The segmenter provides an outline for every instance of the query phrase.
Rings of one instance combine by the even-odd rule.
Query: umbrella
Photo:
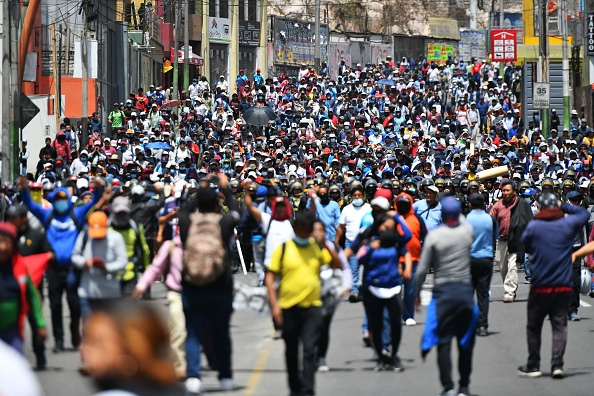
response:
[[[170,145],[164,142],[156,141],[158,142],[153,142],[146,145],[146,148],[151,149],[157,149],[170,150],[172,149]]]
[[[174,107],[178,106],[181,102],[180,100],[171,100],[162,104],[161,109],[173,108]]]
[[[395,84],[394,80],[387,78],[383,78],[385,79],[380,79],[377,83],[377,84],[386,85],[394,86]]]
[[[250,108],[242,115],[247,124],[253,125],[258,127],[265,126],[268,122],[277,119],[276,115],[270,107],[266,106],[255,106]]]

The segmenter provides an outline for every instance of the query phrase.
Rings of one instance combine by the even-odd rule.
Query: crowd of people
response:
[[[588,242],[594,240],[589,214],[594,203],[593,130],[574,109],[569,127],[564,129],[553,108],[549,131],[541,130],[538,114],[521,117],[521,71],[517,67],[477,60],[439,64],[404,58],[398,62],[389,57],[378,64],[336,65],[338,78],[330,78],[327,66],[318,71],[303,64],[296,76],[264,77],[259,68],[250,81],[243,69],[231,85],[222,77],[212,84],[204,77],[196,78],[177,101],[161,85],[138,89],[124,102],[115,104],[105,121],[95,112],[89,119],[89,132],[65,119],[55,138],[48,137],[37,156],[22,140],[20,159],[23,175],[15,185],[2,185],[0,237],[0,339],[22,352],[24,322],[29,315],[38,370],[47,367],[44,343],[47,333],[39,299],[44,293],[42,275],[34,283],[21,256],[46,255],[49,264],[45,272],[55,353],[67,349],[62,299],[65,293],[70,313],[70,346],[82,352],[81,372],[91,374],[101,389],[121,388],[142,396],[171,388],[169,395],[179,391],[175,381],[184,379],[187,392],[201,393],[201,353],[218,372],[222,390],[233,389],[230,325],[233,299],[233,274],[243,267],[258,274],[256,288],[266,286],[277,338],[284,338],[290,395],[314,395],[316,373],[331,370],[327,358],[331,320],[342,292],[352,304],[363,301],[362,338],[375,351],[375,370],[405,370],[398,353],[403,326],[415,326],[415,306],[428,275],[434,284],[423,337],[423,355],[437,344],[442,395],[469,395],[474,336],[489,336],[488,312],[493,265],[498,265],[504,285],[503,303],[515,302],[520,272],[531,286],[528,308],[528,361],[518,374],[533,377],[540,375],[540,332],[545,315],[550,313],[554,334],[553,375],[562,379],[567,320],[579,321],[581,266],[592,265]],[[171,371],[157,349],[126,351],[127,331],[146,330],[155,313],[145,308],[132,315],[130,305],[117,306],[124,297],[150,298],[150,285],[162,276],[166,282],[171,326],[168,336],[159,325],[147,335],[147,340],[170,343],[174,365]],[[451,375],[451,338],[458,339],[460,380],[457,393]],[[97,348],[118,331],[126,334],[109,357],[98,355]],[[481,177],[482,171],[508,167],[496,177]],[[137,359],[138,370],[127,372],[125,359]],[[81,319],[88,331],[81,337]],[[299,343],[304,349],[299,363]]]

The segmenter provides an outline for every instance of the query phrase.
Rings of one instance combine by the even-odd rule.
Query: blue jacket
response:
[[[548,220],[536,218],[529,223],[521,236],[521,240],[531,254],[531,287],[573,286],[571,257],[573,250],[573,244],[576,233],[585,225],[589,218],[589,211],[579,206],[563,203],[560,208],[568,215],[561,218]]]
[[[371,249],[358,261],[365,266],[363,283],[368,286],[373,286],[383,288],[391,288],[402,284],[401,274],[399,272],[399,253],[403,254],[407,252],[406,246],[400,252],[394,247],[385,248]]]
[[[103,189],[95,189],[93,192],[93,199],[88,203],[84,205],[73,207],[70,194],[67,188],[59,188],[47,197],[53,203],[54,196],[60,192],[65,192],[69,203],[70,203],[69,210],[62,214],[55,213],[53,208],[45,208],[32,200],[29,189],[21,191],[21,197],[23,202],[29,210],[46,228],[46,236],[54,252],[57,266],[67,266],[71,265],[71,258],[75,243],[79,232],[84,226],[86,222],[86,216],[89,211],[100,199],[103,193]],[[71,212],[73,213],[76,222],[72,219]],[[53,218],[50,220],[53,211],[54,213]]]

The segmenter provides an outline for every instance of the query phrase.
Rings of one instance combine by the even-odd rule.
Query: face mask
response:
[[[361,198],[357,199],[353,199],[352,201],[352,204],[356,207],[361,207],[364,203],[363,199]]]
[[[88,160],[88,158],[82,158],[81,156],[80,160],[83,164],[87,164]]]
[[[330,199],[328,195],[326,194],[322,194],[324,195],[318,195],[320,199],[322,204],[328,204],[330,201]]]
[[[130,174],[131,179],[135,179],[137,176],[137,174],[133,173]]]
[[[62,200],[55,201],[53,206],[56,211],[57,212],[62,214],[69,210],[69,202],[66,200]]]
[[[310,238],[301,238],[297,236],[296,235],[293,239],[296,245],[303,247],[308,246],[310,243]]]
[[[529,197],[525,197],[524,200],[529,204],[533,203],[532,202],[532,199]]]

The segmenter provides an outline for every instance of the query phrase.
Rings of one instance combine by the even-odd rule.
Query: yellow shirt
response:
[[[273,251],[270,264],[268,270],[272,271],[280,276],[279,292],[279,307],[282,309],[288,309],[297,306],[304,308],[322,305],[320,296],[321,292],[320,269],[323,265],[328,264],[333,260],[327,249],[320,249],[318,245],[312,240],[309,246],[303,247],[297,246],[292,240],[285,242],[285,250],[282,263],[280,262],[282,253],[282,245],[280,245]]]

